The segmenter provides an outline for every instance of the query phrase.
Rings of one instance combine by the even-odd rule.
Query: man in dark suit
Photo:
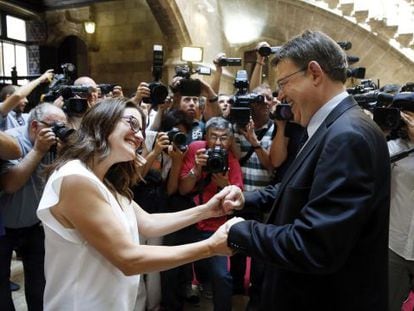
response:
[[[270,187],[264,191],[245,193],[245,197],[234,187],[231,192],[224,200],[223,205],[255,205],[260,208],[271,207],[269,216],[265,224],[254,221],[243,221],[227,225],[229,247],[263,261],[266,266],[264,283],[262,288],[260,310],[307,310],[328,311],[387,310],[387,263],[388,223],[390,188],[390,168],[386,142],[380,130],[363,112],[352,98],[345,91],[347,61],[345,54],[336,42],[321,32],[307,31],[285,44],[277,54],[275,63],[279,89],[279,99],[290,103],[296,121],[305,127],[309,137],[285,175],[278,187]]]

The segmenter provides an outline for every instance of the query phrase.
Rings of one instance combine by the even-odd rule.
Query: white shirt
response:
[[[332,98],[317,111],[312,117],[306,129],[307,129],[308,137],[308,142],[311,137],[312,137],[323,122],[330,113],[339,103],[347,97],[350,95],[345,91],[337,95]]]
[[[308,125],[305,129],[307,131],[308,137],[308,138],[299,151],[297,155],[303,150],[304,146],[308,143],[310,139],[314,134],[330,113],[339,103],[347,97],[350,95],[345,91],[337,95],[332,98],[320,108],[317,111],[311,118]]]
[[[79,232],[75,229],[66,228],[59,223],[50,212],[50,207],[54,206],[59,200],[60,189],[63,178],[70,175],[78,175],[86,177],[99,188],[109,204],[111,205],[114,216],[123,226],[135,243],[139,244],[138,228],[135,214],[132,205],[126,205],[121,209],[116,199],[104,184],[80,160],[72,160],[53,173],[48,180],[38,208],[37,215],[44,225],[45,233],[45,268],[46,286],[44,296],[44,310],[67,310],[74,311],[83,310],[87,311],[94,310],[119,310],[126,311],[133,310],[136,300],[140,276],[126,276],[103,256],[81,236]]]
[[[391,165],[391,195],[390,216],[389,239],[389,248],[400,256],[408,260],[414,260],[414,152]],[[414,147],[414,143],[400,139],[388,141],[389,152],[391,156]]]

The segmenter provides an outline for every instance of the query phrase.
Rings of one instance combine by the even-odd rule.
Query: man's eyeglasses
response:
[[[131,130],[135,133],[137,133],[142,130],[142,129],[138,120],[138,119],[131,115],[127,115],[129,116],[122,116],[122,119],[125,119],[126,121],[130,126]]]
[[[306,70],[306,68],[303,68],[299,70],[287,75],[286,76],[282,78],[277,81],[276,82],[277,85],[279,89],[279,91],[284,89],[282,88],[288,83],[289,79],[290,78],[295,75],[301,72],[307,71]]]
[[[48,127],[61,126],[65,126],[65,123],[57,121],[50,123],[48,123],[44,121],[38,120],[38,122]]]
[[[211,135],[209,135],[209,140],[212,141],[216,142],[219,138],[222,143],[226,143],[229,139],[229,136],[225,135],[221,135],[221,136],[213,134]]]

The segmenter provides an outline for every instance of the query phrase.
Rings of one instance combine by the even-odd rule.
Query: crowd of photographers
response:
[[[220,79],[224,66],[241,66],[241,60],[220,53],[213,61],[216,67],[211,85],[192,76],[199,71],[187,66],[178,67],[168,87],[161,83],[162,55],[154,50],[153,82],[141,82],[130,100],[147,112],[145,143],[138,152],[147,159],[142,180],[133,187],[134,199],[145,210],[151,212],[168,212],[188,208],[205,202],[227,185],[236,185],[245,191],[254,191],[279,182],[301,147],[304,130],[293,117],[288,104],[279,102],[269,85],[261,83],[262,69],[268,56],[278,51],[263,41],[257,45],[257,58],[250,80],[245,70],[239,70],[235,78],[235,94],[220,93]],[[3,310],[14,310],[10,287],[10,266],[13,250],[23,259],[26,300],[30,310],[42,310],[43,304],[44,274],[44,231],[35,213],[43,190],[42,167],[58,157],[61,146],[79,126],[86,111],[107,96],[124,97],[121,86],[98,84],[89,77],[81,77],[72,82],[69,75],[74,69],[72,64],[63,64],[63,74],[54,75],[52,69],[22,87],[7,85],[0,91],[0,154],[1,158],[0,179],[0,302]],[[378,89],[371,80],[363,80],[360,85],[348,90],[362,107],[370,114],[387,136],[392,162],[392,190],[390,224],[390,310],[397,310],[409,294],[414,273],[414,251],[412,240],[414,214],[412,208],[414,173],[413,149],[414,145],[414,84],[392,88],[393,95],[387,88]],[[230,258],[217,256],[160,273],[147,273],[142,280],[135,310],[182,310],[185,301],[198,304],[200,293],[212,299],[215,310],[232,310],[232,295],[246,294],[245,281],[246,264],[250,265],[248,310],[254,310],[260,297],[262,274],[261,263],[237,253]],[[178,245],[205,239],[226,221],[226,217],[203,221],[162,238],[152,239],[141,238],[141,243],[155,245]],[[44,83],[49,84],[49,91],[42,96],[41,102],[28,112],[26,108],[27,97],[35,88]],[[267,211],[247,207],[237,215],[247,219],[263,220]]]

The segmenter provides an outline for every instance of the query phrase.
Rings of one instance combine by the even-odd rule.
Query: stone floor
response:
[[[16,311],[27,311],[26,301],[24,295],[24,280],[23,267],[21,261],[17,260],[13,257],[12,263],[11,280],[17,283],[21,286],[20,290],[16,291],[12,293],[13,299],[15,305]],[[194,305],[186,304],[184,311],[213,311],[212,300],[202,297],[199,305]],[[247,296],[233,296],[233,311],[244,311],[247,301]]]

